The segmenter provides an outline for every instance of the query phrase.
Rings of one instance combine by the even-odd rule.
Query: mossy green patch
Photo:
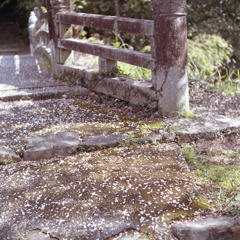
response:
[[[180,149],[176,146],[165,144],[143,144],[145,145],[128,146],[86,153],[82,152],[78,155],[59,160],[42,162],[39,164],[19,165],[9,177],[5,171],[0,172],[6,178],[1,189],[7,189],[2,197],[5,201],[3,210],[12,211],[13,217],[18,212],[19,206],[26,205],[22,211],[28,211],[23,221],[30,223],[24,225],[26,229],[20,229],[26,232],[34,223],[35,219],[39,219],[39,229],[52,223],[58,234],[70,233],[72,238],[79,236],[79,232],[89,234],[92,228],[86,227],[92,224],[103,228],[103,234],[107,223],[120,225],[127,222],[138,222],[141,231],[156,223],[165,223],[172,219],[198,210],[200,208],[192,209],[192,203],[197,189],[189,171],[180,156]],[[12,232],[16,232],[17,224],[10,224]],[[16,203],[12,196],[21,196]],[[59,226],[59,219],[65,222]],[[10,220],[15,222],[15,217]]]
[[[209,205],[217,211],[230,212],[234,211],[240,207],[239,202],[237,206],[236,203],[235,198],[240,189],[239,187],[240,185],[240,166],[239,162],[234,162],[239,153],[225,149],[219,148],[210,148],[205,151],[207,155],[199,155],[198,150],[201,152],[194,144],[183,144],[183,155],[194,171],[194,177],[196,181],[203,189],[205,196],[201,196],[205,201],[207,197],[208,199]],[[229,163],[223,159],[229,158],[232,162],[233,160],[232,164],[227,164]]]

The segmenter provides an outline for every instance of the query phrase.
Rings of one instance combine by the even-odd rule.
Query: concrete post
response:
[[[101,73],[105,73],[105,74],[112,70],[113,68],[117,68],[117,62],[113,60],[103,58],[99,57],[98,64],[99,62],[99,72]]]
[[[152,54],[155,59],[156,57],[156,69],[153,73],[152,79],[153,85],[157,91],[158,105],[158,109],[163,116],[171,117],[177,115],[185,110],[189,109],[188,81],[187,68],[187,43],[186,0],[152,0],[154,27],[154,37],[152,40]]]
[[[55,64],[59,64],[57,63],[63,64],[68,58],[71,54],[71,51],[62,49],[58,49],[57,43],[58,37],[62,37],[64,35],[64,31],[67,31],[66,26],[61,27],[61,24],[57,24],[55,19],[55,15],[59,12],[70,11],[70,1],[68,0],[47,0],[48,21],[49,29],[49,34],[50,42],[51,52],[52,66],[54,76],[55,74]]]
[[[28,22],[28,28],[29,36],[30,48],[30,52],[33,57],[35,45],[34,36],[33,36],[35,24],[37,22],[38,18],[37,19],[36,15],[34,11],[31,11],[30,16]]]

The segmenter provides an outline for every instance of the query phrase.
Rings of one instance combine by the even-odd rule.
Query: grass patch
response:
[[[185,118],[195,118],[196,116],[193,111],[194,110],[192,110],[188,109],[190,110],[185,110],[179,115]]]
[[[11,159],[7,159],[3,161],[5,165],[11,165],[15,162]]]
[[[165,127],[166,126],[161,123],[155,122],[147,122],[149,123],[144,123],[139,126],[140,133],[144,135],[144,134],[148,134],[156,132],[158,132],[158,130]]]
[[[219,78],[217,82],[217,87],[220,88],[218,89],[224,93],[222,94],[228,95],[228,96],[240,94],[240,70],[236,70],[230,69],[231,70],[226,69],[225,72],[226,73],[218,72]]]
[[[224,157],[233,159],[237,159],[240,158],[240,154],[236,152],[230,150],[226,150],[215,148],[211,148],[208,150],[209,154],[216,156],[221,155]]]
[[[211,156],[207,156],[199,154],[196,145],[192,144],[184,144],[182,146],[183,154],[190,167],[194,173],[195,181],[196,179],[197,184],[201,186],[202,191],[202,195],[207,198],[210,205],[213,211],[217,212],[221,212],[226,214],[233,213],[239,213],[240,209],[240,201],[236,201],[236,197],[239,193],[240,189],[240,164],[232,164],[234,165],[225,164],[221,161],[219,162],[211,161]],[[221,160],[221,156],[224,150],[220,149],[209,150],[214,152],[214,156],[219,155]],[[238,156],[238,153],[231,153],[230,157],[231,156]]]
[[[152,75],[151,70],[145,68],[139,67],[125,63],[121,62],[118,62],[118,66],[121,70],[122,71],[131,78],[142,81],[151,81]]]

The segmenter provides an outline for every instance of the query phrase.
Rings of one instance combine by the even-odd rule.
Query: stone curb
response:
[[[3,101],[8,101],[27,100],[31,100],[29,99],[36,100],[54,98],[62,98],[64,94],[66,98],[70,98],[78,96],[80,96],[88,94],[89,90],[86,89],[81,87],[58,86],[56,87],[39,88],[31,89],[24,89],[1,92],[0,96],[0,100]]]

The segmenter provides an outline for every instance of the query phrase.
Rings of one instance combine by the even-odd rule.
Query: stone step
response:
[[[9,54],[18,54],[21,50],[18,48],[8,48],[4,49],[0,47],[0,55]]]
[[[41,99],[58,98],[63,98],[61,97],[67,98],[87,94],[88,90],[84,88],[73,86],[75,87],[63,86],[58,86],[54,87],[38,88],[28,89],[24,89],[5,91],[0,91],[0,100],[2,101],[6,101],[27,100],[37,100]]]

